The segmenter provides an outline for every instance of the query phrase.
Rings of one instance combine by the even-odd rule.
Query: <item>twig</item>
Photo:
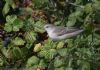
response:
[[[70,4],[74,6],[79,7],[83,9],[84,9],[84,6],[80,5],[77,5],[73,3],[68,2],[68,4]]]

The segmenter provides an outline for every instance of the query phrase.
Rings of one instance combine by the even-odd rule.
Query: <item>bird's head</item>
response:
[[[46,31],[50,31],[55,28],[55,25],[51,24],[46,24],[45,23],[44,28]]]

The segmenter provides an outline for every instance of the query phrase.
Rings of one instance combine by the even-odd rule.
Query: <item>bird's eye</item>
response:
[[[47,29],[49,26],[46,26]]]

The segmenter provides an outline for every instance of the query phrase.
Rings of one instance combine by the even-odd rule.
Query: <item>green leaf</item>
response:
[[[5,15],[9,12],[10,8],[9,4],[6,2],[3,8],[2,13]]]
[[[70,26],[74,26],[76,22],[76,19],[72,19],[72,20],[67,22],[67,26],[70,27]]]
[[[71,67],[67,67],[66,70],[73,70]]]
[[[6,19],[7,23],[5,25],[4,29],[8,32],[15,31],[19,31],[19,29],[23,27],[23,20],[22,22],[19,18],[18,19],[16,15],[10,15],[12,16],[7,16]]]
[[[100,11],[97,11],[94,16],[94,20],[98,23],[100,23],[100,18],[99,20],[100,16]]]
[[[44,1],[37,0],[33,0],[34,3],[36,8],[39,8],[43,6],[45,2],[46,4],[48,2],[48,0],[42,0]]]
[[[12,26],[8,23],[6,23],[4,29],[5,31],[10,32],[12,31]]]
[[[36,38],[37,34],[33,31],[29,31],[25,32],[24,36],[27,41],[27,42],[32,43],[36,41]]]
[[[60,56],[67,56],[68,52],[67,48],[63,48],[56,51],[58,52]]]
[[[29,51],[27,47],[22,47],[24,48],[20,48],[22,52],[22,56],[26,58],[27,57],[29,53],[28,54]]]
[[[44,50],[39,52],[38,55],[40,57],[45,57],[45,59],[53,59],[54,57],[57,53],[58,52],[54,49],[50,49],[48,50]]]
[[[83,60],[80,61],[79,70],[90,70],[90,63],[86,61],[81,61]]]
[[[21,20],[17,19],[13,22],[13,31],[19,31],[19,29],[23,27],[23,22]]]
[[[15,59],[18,59],[23,58],[21,49],[18,47],[13,47],[13,54]]]
[[[47,62],[46,64],[45,60],[40,60],[39,66],[41,69],[45,69],[47,66]]]
[[[69,15],[68,19],[67,26],[74,26],[76,22],[80,17],[81,15],[82,17],[83,13],[82,11],[75,11],[75,12]]]
[[[54,49],[50,49],[49,52],[49,59],[53,59],[54,57],[57,53],[58,52]]]
[[[87,5],[86,3],[85,10],[83,10],[87,13],[89,13],[93,11],[92,4],[93,3],[88,3]]]
[[[56,48],[59,49],[63,48],[64,46],[64,42],[59,42]]]
[[[54,67],[61,67],[64,63],[63,59],[56,58],[54,62]]]
[[[44,57],[46,59],[51,59],[50,56],[50,51],[46,50],[42,51],[41,50],[38,54],[39,57]],[[51,53],[51,55],[52,55],[52,54]]]
[[[16,37],[13,41],[12,39],[12,43],[15,45],[24,45],[25,41],[22,39],[18,37]]]
[[[3,58],[0,57],[0,67],[4,65],[4,61]]]
[[[100,1],[98,1],[93,4],[93,8],[95,8],[95,10],[100,10]]]
[[[34,18],[28,18],[30,19],[26,19],[24,23],[23,30],[25,31],[29,31],[34,30],[34,26],[35,22],[33,19]]]
[[[55,68],[55,70],[65,70],[65,68],[63,67],[59,67],[61,68]]]
[[[12,24],[17,18],[17,16],[15,15],[8,15],[6,18],[7,23]]]
[[[26,67],[31,67],[35,65],[39,64],[39,58],[35,56],[33,56],[29,58],[27,62]]]
[[[46,51],[40,51],[38,54],[39,57],[43,57],[48,58],[49,56],[49,52],[45,50]]]
[[[37,32],[41,32],[41,33],[45,32],[44,27],[44,21],[42,20],[37,21],[34,25],[34,30]]]

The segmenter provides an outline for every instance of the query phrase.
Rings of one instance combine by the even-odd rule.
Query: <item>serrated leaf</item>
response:
[[[13,22],[13,31],[19,31],[19,29],[23,27],[23,22],[21,20],[17,19]]]
[[[57,53],[58,52],[54,49],[50,49],[49,52],[49,59],[53,59],[54,57]]]
[[[64,44],[64,42],[59,42],[56,48],[58,49],[63,48]]]
[[[45,32],[44,27],[44,21],[42,20],[37,21],[34,25],[34,30],[37,32],[41,32],[41,33]]]
[[[27,19],[24,23],[23,30],[25,31],[29,31],[34,30],[34,26],[35,22],[33,19],[34,18],[31,18]]]
[[[56,58],[54,62],[54,67],[59,67],[63,65],[64,63],[62,59]]]
[[[39,43],[37,44],[36,44],[33,50],[35,52],[36,52],[40,51],[43,46]]]
[[[69,26],[74,26],[77,20],[79,20],[80,16],[84,15],[83,14],[83,12],[81,11],[75,11],[75,12],[69,15],[67,25],[67,26],[71,27]]]
[[[90,70],[90,66],[89,62],[85,61],[82,61],[82,59],[79,66],[79,70]]]
[[[67,48],[65,48],[57,50],[58,54],[61,56],[67,56],[68,52]]]
[[[35,56],[33,56],[29,58],[27,62],[26,67],[31,67],[35,65],[39,64],[39,58]]]
[[[4,29],[5,31],[10,32],[12,31],[12,26],[10,24],[6,23]]]
[[[15,15],[8,15],[6,18],[7,23],[12,24],[17,18],[17,16]]]
[[[19,18],[18,19],[16,15],[10,15],[12,16],[7,16],[6,19],[7,23],[5,25],[4,29],[8,32],[15,31],[19,31],[19,29],[23,27],[23,20],[22,22]]]
[[[51,50],[44,50],[39,52],[38,55],[40,57],[45,57],[45,59],[50,59],[54,58],[54,57],[57,53],[58,52],[54,49],[49,49]]]
[[[45,59],[49,59],[50,55],[50,52],[45,50],[46,51],[40,51],[38,54],[39,57],[44,57]]]
[[[12,43],[15,45],[24,45],[25,41],[22,39],[18,37],[16,37],[13,41],[12,39]]]
[[[39,66],[41,69],[45,69],[47,66],[47,62],[46,64],[45,60],[40,60]]]
[[[37,34],[33,31],[27,31],[24,35],[25,38],[28,42],[32,43],[37,40],[36,39]]]
[[[88,13],[92,12],[93,10],[92,5],[93,4],[89,3],[87,4],[86,4],[85,8],[85,12]]]

